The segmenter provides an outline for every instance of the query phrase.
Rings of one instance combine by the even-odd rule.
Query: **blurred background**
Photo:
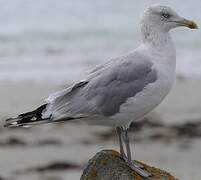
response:
[[[0,0],[0,118],[1,122],[8,117],[31,110],[42,103],[49,93],[59,90],[83,78],[87,71],[95,66],[108,60],[113,57],[121,55],[137,47],[140,43],[139,20],[144,9],[151,4],[157,3],[172,6],[180,15],[193,20],[200,26],[201,16],[201,1],[197,0],[186,1],[154,0],[150,1],[144,0],[137,1],[131,0],[103,0],[99,1],[89,0]],[[131,139],[134,144],[132,148],[135,159],[141,160],[149,164],[167,170],[180,179],[185,180],[201,178],[201,159],[200,155],[201,149],[201,47],[201,30],[193,31],[182,27],[171,32],[177,48],[177,80],[170,94],[160,106],[144,120],[132,125],[131,132]],[[79,179],[83,168],[87,161],[97,152],[103,149],[118,149],[117,140],[113,129],[102,127],[89,127],[78,122],[70,122],[63,124],[46,125],[23,129],[10,129],[0,128],[0,180],[75,180]]]

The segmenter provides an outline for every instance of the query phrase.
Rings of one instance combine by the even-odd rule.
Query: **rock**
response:
[[[119,153],[113,150],[103,150],[95,155],[92,159],[90,159],[87,166],[84,170],[80,180],[142,180],[144,179],[131,169],[127,166],[126,162],[121,158]],[[153,180],[177,180],[176,178],[169,174],[169,173],[154,167],[149,166],[141,162],[137,161],[140,165],[142,165],[144,170],[149,172],[153,175],[151,177],[146,179]]]

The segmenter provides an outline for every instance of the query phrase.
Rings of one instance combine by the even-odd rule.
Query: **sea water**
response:
[[[0,0],[0,82],[13,82],[18,83],[26,81],[40,83],[65,83],[75,81],[83,78],[87,70],[114,57],[127,53],[138,46],[141,40],[139,26],[139,20],[145,8],[151,4],[157,3],[173,7],[181,16],[195,20],[200,26],[201,18],[201,1],[197,0],[189,1],[173,0],[175,1],[163,1],[155,0],[151,1],[143,0],[65,0]],[[180,28],[171,32],[177,47],[177,74],[183,77],[194,78],[201,78],[201,35],[200,30],[195,31],[185,28]]]

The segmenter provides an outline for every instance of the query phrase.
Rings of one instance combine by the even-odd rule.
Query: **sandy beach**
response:
[[[97,152],[103,149],[118,149],[117,140],[115,136],[115,132],[111,129],[106,127],[90,127],[79,122],[69,122],[67,123],[37,126],[30,128],[10,129],[0,128],[0,177],[4,180],[50,180],[76,180],[80,178],[82,170],[89,159]],[[201,83],[198,81],[185,81],[177,81],[172,91],[163,103],[152,113],[148,117],[149,121],[159,123],[159,125],[149,125],[134,133],[131,129],[131,137],[133,142],[136,141],[133,150],[134,158],[145,162],[151,165],[167,170],[180,179],[184,180],[195,179],[199,179],[201,175],[200,171],[201,161],[199,157],[201,149],[201,141],[200,136],[189,136],[181,134],[181,136],[173,136],[174,128],[166,128],[172,126],[181,126],[187,122],[201,122],[201,97],[200,93],[201,89]],[[63,86],[53,85],[27,84],[4,84],[1,85],[0,94],[0,111],[1,124],[6,117],[14,116],[18,113],[30,110],[43,102],[44,98],[50,93],[63,88]]]

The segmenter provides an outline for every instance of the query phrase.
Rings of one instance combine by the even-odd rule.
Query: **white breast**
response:
[[[142,118],[148,113],[152,111],[155,107],[159,105],[167,95],[169,92],[174,82],[175,78],[175,74],[176,58],[174,48],[172,52],[173,53],[164,54],[168,51],[162,51],[162,50],[157,53],[152,54],[151,60],[152,58],[153,60],[155,70],[156,68],[157,74],[157,80],[154,82],[145,87],[142,91],[135,96],[131,98],[128,99],[126,103],[121,106],[120,111],[120,112],[112,117],[112,119],[115,119],[115,126],[119,126],[120,125],[124,127],[124,128],[128,128],[129,127],[131,122]]]

